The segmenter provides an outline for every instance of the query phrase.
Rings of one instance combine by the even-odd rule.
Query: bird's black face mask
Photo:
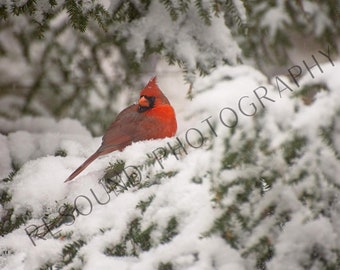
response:
[[[141,96],[138,102],[138,112],[144,112],[154,107],[155,101],[155,97],[151,96],[147,96],[143,95],[144,96]]]

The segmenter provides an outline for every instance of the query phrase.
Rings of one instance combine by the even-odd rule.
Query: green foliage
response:
[[[114,163],[110,163],[108,167],[105,170],[104,179],[108,179],[116,177],[120,175],[123,171],[125,167],[125,161],[121,160],[118,160]]]
[[[178,234],[178,222],[176,217],[174,215],[173,218],[172,216],[168,222],[167,226],[165,229],[165,230],[162,235],[161,242],[161,243],[165,244],[164,243],[170,242],[173,238],[175,236]]]
[[[3,181],[6,182],[12,182],[14,178],[15,174],[16,175],[18,171],[18,169],[14,170],[5,178],[1,180]]]
[[[136,256],[139,252],[139,249],[145,251],[149,250],[152,246],[151,239],[151,231],[155,229],[155,225],[153,224],[152,224],[148,227],[146,229],[142,230],[141,225],[141,220],[139,219],[134,219],[129,225],[129,230],[125,238],[126,242],[128,240],[132,240],[133,245],[133,249],[132,254],[136,254]]]
[[[76,256],[82,246],[83,246],[87,243],[84,240],[80,239],[78,240],[72,242],[72,243],[65,245],[65,246],[62,250],[62,259],[60,263],[59,265],[58,263],[58,267],[62,267],[67,265],[71,263]]]
[[[225,142],[227,151],[226,149],[225,155],[222,161],[222,164],[223,168],[233,168],[242,164],[247,164],[253,163],[254,153],[254,140],[252,139],[248,139],[244,136],[243,135],[244,139],[241,144],[242,145],[238,145],[239,149],[235,150],[230,150],[232,149],[230,145],[230,143],[228,139],[227,138]]]
[[[324,143],[328,145],[334,152],[334,153],[339,160],[340,160],[340,154],[335,144],[335,139],[334,134],[336,130],[335,127],[335,120],[334,120],[328,125],[320,128],[320,135],[324,141]],[[336,113],[339,118],[340,115],[340,111]]]
[[[42,226],[43,230],[39,233],[42,237],[46,235],[50,229],[50,231],[57,229],[64,224],[69,222],[73,222],[70,217],[74,214],[75,210],[75,206],[73,204],[69,203],[65,203],[58,207],[58,214],[54,213],[54,211],[51,211],[51,213],[46,213],[44,219],[45,217],[45,223],[47,224],[48,228],[45,227],[47,226]]]
[[[291,165],[294,161],[294,160],[299,158],[301,155],[303,147],[305,146],[307,142],[306,138],[299,136],[294,136],[291,140],[287,142],[282,146],[283,150],[283,156],[286,162]]]
[[[78,118],[95,134],[101,134],[117,112],[112,104],[119,92],[127,87],[140,88],[140,76],[144,73],[151,73],[149,61],[154,61],[154,54],[159,54],[168,59],[169,63],[180,65],[186,73],[196,72],[188,66],[187,59],[176,52],[168,41],[164,42],[164,38],[160,38],[156,41],[146,38],[144,42],[145,48],[143,55],[137,56],[135,51],[128,49],[128,41],[133,37],[129,32],[140,20],[149,15],[149,8],[152,2],[147,0],[133,1],[116,1],[109,11],[100,1],[83,1],[69,0],[59,1],[51,0],[46,3],[42,0],[30,0],[22,2],[3,3],[0,7],[0,15],[3,23],[1,27],[7,38],[0,41],[0,54],[14,64],[27,67],[19,72],[29,74],[30,80],[26,81],[25,76],[4,75],[7,80],[0,80],[0,99],[12,95],[20,99],[19,103],[11,104],[11,110],[0,110],[0,115],[10,119],[16,118],[21,115],[52,115],[57,118],[68,117]],[[201,1],[180,0],[182,1],[160,1],[174,21],[187,20],[187,12],[194,8],[202,20],[202,25],[210,25],[213,17],[221,13],[228,14],[227,10],[215,10],[214,6]],[[197,70],[202,74],[207,74],[215,61],[211,55],[212,64],[201,61],[196,64]],[[199,40],[203,37],[195,36],[196,46],[201,46]],[[25,27],[16,27],[21,21],[25,22]],[[13,41],[13,46],[9,46],[4,40],[9,40]],[[100,100],[101,106],[94,104],[93,100]],[[105,69],[109,66],[114,67],[109,72]]]
[[[94,8],[90,12],[90,13],[94,18],[97,22],[100,27],[106,32],[107,32],[107,28],[110,20],[111,20],[109,12],[101,5],[100,4],[96,4]]]
[[[21,103],[11,104],[11,110],[0,110],[0,115],[12,119],[24,114],[35,115],[52,115],[58,118],[67,116],[80,119],[95,134],[101,134],[117,112],[111,104],[119,92],[127,87],[140,88],[140,75],[152,72],[150,66],[155,54],[161,55],[171,64],[175,64],[183,69],[187,81],[192,82],[195,74],[205,75],[210,73],[221,59],[214,50],[195,60],[194,66],[188,64],[187,58],[175,50],[172,43],[161,37],[157,39],[145,39],[143,54],[139,55],[128,47],[133,27],[149,15],[151,0],[127,1],[116,1],[109,10],[99,1],[82,1],[70,0],[58,1],[28,0],[0,4],[1,30],[7,37],[0,41],[0,55],[11,62],[27,68],[19,72],[29,74],[30,82],[25,81],[26,76],[15,77],[5,74],[6,80],[0,80],[0,98],[13,94],[21,99]],[[283,63],[288,59],[287,52],[291,46],[295,45],[295,36],[315,37],[314,41],[322,45],[327,44],[336,51],[336,38],[340,32],[340,25],[337,19],[339,7],[336,0],[328,0],[319,4],[310,0],[298,1],[258,3],[254,1],[222,1],[182,0],[178,1],[162,0],[160,1],[173,21],[174,27],[181,22],[185,25],[189,15],[197,14],[201,20],[201,26],[206,27],[212,24],[214,18],[223,17],[226,25],[232,32],[236,41],[242,49],[245,56],[254,60],[260,68],[265,68],[266,62]],[[264,18],[274,9],[283,13],[284,22],[264,24]],[[330,21],[317,34],[318,16],[313,10],[319,10],[322,15]],[[191,33],[198,49],[208,50],[202,45],[206,39],[202,36]],[[100,108],[91,101],[98,99],[101,103]],[[104,68],[108,66],[115,67],[108,73]],[[305,5],[311,5],[315,9],[304,9]],[[11,40],[13,45],[9,47],[5,40]],[[223,63],[231,63],[231,59],[225,58]],[[23,21],[24,27],[16,27]]]
[[[104,250],[104,254],[108,256],[113,256],[122,257],[127,256],[127,250],[126,244],[122,243],[115,245],[112,247],[108,247]]]
[[[96,4],[94,5],[84,13],[84,1],[66,0],[65,3],[65,7],[70,18],[73,28],[74,28],[84,33],[88,25],[90,17],[91,19],[92,17],[105,32],[107,30],[107,26],[110,22],[110,15],[108,11],[100,4]],[[88,2],[85,3],[88,4]]]
[[[195,5],[200,16],[202,18],[206,25],[211,25],[211,17],[212,17],[210,13],[211,12],[211,8],[210,6],[206,7],[205,8],[204,4],[202,0],[195,0]]]
[[[214,224],[210,231],[205,233],[204,236],[208,236],[213,233],[217,233],[228,243],[234,248],[238,249],[240,246],[239,240],[240,235],[238,235],[237,228],[240,223],[243,231],[250,230],[246,227],[248,226],[249,218],[243,215],[242,214],[239,207],[235,205],[231,205],[225,209],[223,213],[214,222]]]
[[[0,180],[4,183],[0,190],[0,204],[2,211],[0,217],[1,220],[0,225],[0,235],[3,236],[15,230],[32,218],[31,211],[27,209],[24,213],[15,214],[14,208],[8,204],[12,200],[12,195],[9,188],[10,187],[5,184],[13,182],[15,176],[18,170],[14,170],[4,179]]]
[[[44,265],[39,268],[39,270],[45,270],[54,269],[52,268],[54,264],[50,262],[45,263]]]
[[[89,17],[88,15],[83,13],[83,9],[82,6],[84,2],[80,1],[68,0],[66,1],[65,2],[65,6],[71,21],[73,27],[78,30],[84,32],[88,24]]]
[[[79,270],[82,268],[76,268],[71,264],[74,262],[75,258],[79,258],[80,262],[83,263],[84,261],[83,259],[80,255],[79,257],[79,253],[80,249],[87,243],[82,239],[78,239],[78,240],[73,241],[65,245],[61,252],[60,256],[59,256],[52,261],[48,261],[38,269],[40,270],[57,269],[64,269],[68,267],[70,267],[69,269]]]
[[[270,260],[274,254],[274,250],[270,239],[269,238],[264,236],[265,237],[260,238],[258,242],[248,249],[243,255],[247,257],[252,253],[256,254],[256,269],[267,269],[266,266],[266,262]]]
[[[27,210],[23,213],[19,214],[15,214],[13,208],[7,208],[9,209],[4,208],[2,212],[1,218],[0,229],[0,235],[3,236],[10,233],[18,228],[32,218],[31,211]],[[8,195],[9,194],[5,195],[5,200],[9,199]]]
[[[0,205],[2,206],[6,205],[4,204],[8,202],[11,200],[11,196],[8,191],[9,190],[3,189],[0,192]]]
[[[230,0],[226,0],[228,1],[214,1],[214,5],[217,6],[213,9],[217,11],[221,10],[228,10],[228,12],[225,16],[226,25],[227,25],[237,33],[244,35],[247,35],[247,22],[240,13],[239,9],[236,7],[234,1]],[[246,5],[247,5],[247,1],[241,1]]]
[[[169,13],[172,19],[172,20],[176,21],[179,18],[180,14],[184,14],[188,11],[190,2],[190,0],[180,0],[175,2],[170,0],[160,0],[160,1],[165,7]]]
[[[179,172],[177,171],[163,171],[154,175],[155,179],[159,180],[163,178],[170,178],[174,176]]]
[[[155,195],[151,195],[151,197],[150,195],[146,201],[140,201],[136,207],[137,208],[139,208],[140,209],[142,214],[146,211],[146,210],[151,204],[155,197]]]
[[[173,270],[174,268],[173,269],[173,264],[170,262],[165,263],[161,262],[158,266],[158,270]]]
[[[141,17],[143,12],[148,9],[149,3],[150,5],[150,0],[145,0],[147,1],[140,1],[139,6],[139,8],[135,1],[118,1],[118,2],[113,10],[112,15],[114,20],[118,22],[131,22]]]
[[[295,92],[295,96],[300,97],[301,97],[305,104],[308,105],[312,103],[313,103],[314,99],[316,94],[322,91],[326,91],[327,87],[325,84],[319,83],[318,84],[306,85],[302,86],[300,90],[296,93]]]
[[[28,0],[27,2],[22,5],[12,5],[12,7],[11,12],[15,15],[17,16],[23,13],[28,13],[29,15],[33,15],[36,11],[36,0]]]
[[[275,146],[271,143],[272,138],[266,133],[264,125],[274,124],[263,113],[254,119],[255,130],[245,133],[242,126],[230,131],[223,140],[224,144],[224,151],[221,155],[221,171],[210,175],[213,184],[214,202],[221,212],[214,222],[212,228],[202,236],[218,235],[224,239],[230,246],[239,251],[247,261],[251,261],[254,269],[267,270],[277,254],[277,241],[284,232],[286,227],[293,223],[297,212],[296,205],[300,205],[306,215],[301,226],[322,218],[333,219],[338,215],[336,203],[340,187],[334,173],[339,157],[335,140],[336,136],[338,111],[332,111],[331,117],[316,127],[316,134],[310,134],[305,130],[293,127],[283,131],[284,135],[282,141]],[[307,247],[302,256],[308,257],[301,264],[301,269],[310,269],[314,267],[321,269],[336,269],[338,249],[331,249],[324,244],[315,243],[315,246]],[[332,91],[324,84],[316,83],[303,88],[294,98],[300,98],[304,101],[301,105],[294,107],[296,115],[305,112],[306,106],[312,106],[319,101],[314,95],[322,90],[327,97]],[[332,255],[332,259],[327,258],[326,252],[320,251],[326,247]],[[306,102],[304,97],[310,95],[310,102]]]
[[[152,247],[151,236],[151,232],[155,229],[155,225],[152,224],[146,228],[147,229],[142,230],[141,225],[141,218],[136,218],[130,222],[127,226],[128,230],[126,234],[120,243],[110,246],[105,249],[104,253],[109,256],[137,256],[143,251],[148,251]]]
[[[123,84],[129,84],[128,75],[121,79],[114,78],[103,69],[102,57],[113,66],[117,66],[111,54],[115,47],[110,36],[105,33],[110,24],[110,15],[104,7],[94,1],[92,6],[84,8],[85,2],[81,1],[66,1],[64,5],[56,5],[51,1],[51,8],[41,15],[41,10],[31,8],[33,15],[28,14],[28,7],[35,6],[35,2],[30,1],[23,7],[14,8],[22,20],[26,20],[29,27],[18,28],[18,34],[11,29],[18,19],[10,15],[9,10],[5,7],[7,18],[3,24],[2,28],[8,39],[13,41],[15,46],[9,47],[4,40],[0,40],[0,46],[3,56],[9,59],[15,54],[15,64],[28,67],[23,72],[29,72],[31,78],[29,84],[24,80],[10,76],[0,82],[0,98],[15,94],[16,97],[22,100],[22,105],[14,104],[11,111],[1,111],[1,114],[7,118],[14,118],[18,115],[24,114],[35,115],[45,115],[46,111],[58,118],[67,116],[81,119],[95,133],[101,133],[112,119],[116,111],[112,109],[110,103],[121,89]],[[93,106],[90,97],[105,101],[104,106],[99,109]],[[63,18],[62,11],[67,10],[73,29],[69,27],[69,22]],[[13,48],[22,49],[21,53],[16,53]],[[40,18],[43,16],[41,20],[37,21],[36,17]],[[87,0],[86,4],[93,3]],[[76,30],[86,31],[85,33]],[[127,66],[131,65],[126,61]],[[66,44],[63,40],[67,40]],[[125,50],[124,54],[128,54]]]
[[[137,167],[133,166],[130,166],[125,167],[125,161],[117,160],[114,164],[110,163],[110,165],[106,168],[104,176],[99,181],[104,185],[108,192],[113,192],[117,195],[135,187],[140,188],[146,183],[142,183],[141,166]],[[130,167],[131,171],[127,168]]]
[[[57,156],[66,157],[67,155],[67,154],[66,150],[62,149],[58,149],[55,153],[54,155]]]
[[[322,48],[329,43],[333,49],[337,52],[336,39],[340,32],[340,24],[338,19],[339,15],[336,15],[339,5],[336,0],[329,0],[321,2],[310,0],[302,0],[300,1],[288,1],[284,2],[276,1],[267,1],[262,3],[253,1],[242,1],[247,11],[246,34],[240,38],[240,44],[245,55],[255,60],[259,68],[264,69],[269,63],[273,64],[282,65],[288,63],[288,52],[293,46],[300,47],[298,36]],[[326,23],[321,31],[317,32],[317,26],[320,26],[319,14],[328,18],[330,23]],[[231,25],[232,32],[237,33],[239,29],[238,25]],[[283,16],[276,19],[274,13],[277,12]]]
[[[127,226],[127,230],[126,234],[122,238],[121,242],[106,247],[104,254],[108,256],[116,256],[120,257],[127,256],[138,256],[141,252],[150,250],[149,249],[153,246],[153,242],[151,236],[152,231],[156,229],[156,224],[151,224],[143,230],[141,225],[142,219],[141,217],[132,220]],[[178,223],[176,217],[169,218],[169,220],[160,240],[161,243],[166,243],[172,240],[172,239],[178,232]],[[151,196],[145,201],[141,201],[137,204],[136,208],[141,210],[142,215],[152,202],[155,196]]]

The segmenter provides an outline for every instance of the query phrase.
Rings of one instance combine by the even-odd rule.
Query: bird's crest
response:
[[[155,97],[156,99],[156,103],[169,104],[170,104],[169,101],[159,88],[157,84],[157,78],[155,75],[142,90],[140,93],[140,96],[144,96]]]

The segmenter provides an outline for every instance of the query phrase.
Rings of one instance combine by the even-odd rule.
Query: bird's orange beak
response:
[[[148,107],[150,106],[150,102],[149,101],[146,97],[142,96],[141,96],[138,102],[139,106],[144,107]]]

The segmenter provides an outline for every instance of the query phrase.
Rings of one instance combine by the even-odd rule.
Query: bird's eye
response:
[[[150,103],[149,107],[150,105],[150,108],[153,108],[155,104],[155,97],[153,96],[149,97],[147,97]]]

